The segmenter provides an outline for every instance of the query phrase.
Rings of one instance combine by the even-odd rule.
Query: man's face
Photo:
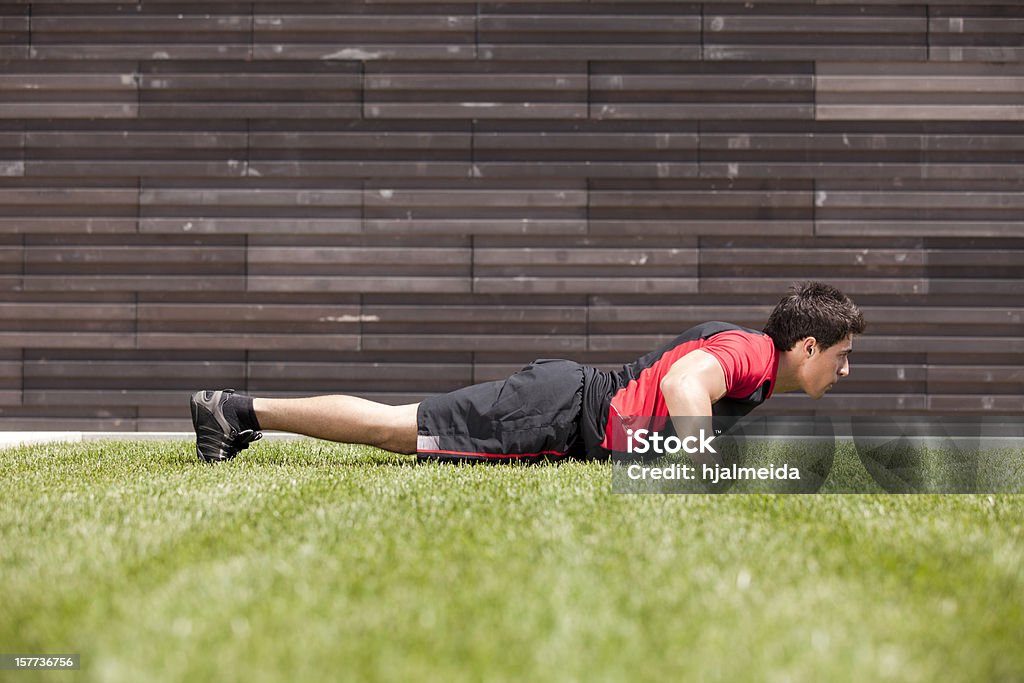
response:
[[[831,389],[838,380],[850,374],[848,357],[852,350],[852,334],[827,349],[823,349],[813,338],[807,338],[803,342],[807,355],[801,373],[802,387],[803,391],[814,399],[818,399]]]

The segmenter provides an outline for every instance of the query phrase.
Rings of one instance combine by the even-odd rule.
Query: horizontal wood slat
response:
[[[701,5],[694,3],[625,3],[591,2],[560,6],[526,3],[481,4],[477,32],[478,58],[503,60],[626,59],[691,60],[700,58],[701,24]]]
[[[535,357],[568,357],[613,370],[699,322],[716,318],[758,328],[790,282],[813,277],[834,282],[863,304],[869,332],[856,342],[852,375],[820,403],[798,396],[777,397],[764,412],[1021,414],[1024,394],[1024,9],[1019,2],[832,0],[776,2],[488,1],[140,0],[23,0],[0,5],[0,429],[188,429],[184,397],[193,389],[225,386],[279,397],[339,391],[397,403],[507,375]]]
[[[1024,53],[1024,8],[1019,3],[1007,3],[992,5],[973,5],[965,4],[953,7],[935,7],[929,13],[930,59],[973,62],[1020,62]]]
[[[476,54],[476,14],[472,5],[423,4],[419,5],[372,5],[331,2],[323,3],[298,2],[294,3],[269,3],[262,5],[253,22],[253,55],[254,59],[389,60],[473,59]]]
[[[899,4],[893,7],[872,7],[867,9],[856,6],[818,7],[811,17],[806,7],[796,4],[749,3],[710,8],[703,18],[705,37],[704,58],[711,60],[746,59],[792,59],[880,61],[921,60],[927,56],[927,15],[924,7]]]
[[[817,118],[824,120],[846,119],[923,120],[989,120],[1018,121],[1024,118],[1024,65],[1017,63],[1003,64],[890,62],[883,64],[856,64],[821,62],[818,66],[816,85]]]

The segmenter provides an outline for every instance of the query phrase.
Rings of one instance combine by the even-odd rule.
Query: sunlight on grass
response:
[[[0,652],[79,652],[83,662],[76,679],[92,681],[279,680],[695,680],[962,681],[1022,679],[1024,664],[1018,641],[1024,629],[1021,526],[1024,498],[1016,495],[635,496],[611,494],[611,466],[597,462],[534,466],[460,466],[429,464],[375,450],[309,441],[260,443],[235,462],[210,467],[196,462],[191,443],[113,443],[39,446],[0,452],[3,473],[0,512],[4,597]],[[67,680],[68,673],[38,672],[31,680]]]

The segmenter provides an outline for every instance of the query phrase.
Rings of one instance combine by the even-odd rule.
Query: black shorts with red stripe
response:
[[[447,394],[430,397],[420,403],[417,415],[418,428],[417,453],[420,458],[446,460],[501,461],[574,458],[578,459],[600,456],[602,452],[597,446],[603,436],[601,410],[607,416],[608,377],[600,371],[568,360],[543,359],[535,361],[506,379],[466,387]]]

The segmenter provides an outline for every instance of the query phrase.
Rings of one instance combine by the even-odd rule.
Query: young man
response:
[[[521,458],[606,457],[622,450],[629,429],[654,423],[678,422],[714,416],[743,416],[775,393],[799,390],[818,400],[840,379],[848,375],[853,336],[862,333],[866,324],[858,307],[839,290],[822,282],[797,283],[772,311],[763,333],[722,322],[708,322],[688,330],[667,345],[612,373],[564,360],[537,360],[506,380],[475,385],[409,405],[391,406],[343,395],[290,399],[253,398],[228,391],[198,391],[190,400],[199,458],[208,462],[229,460],[262,436],[261,430],[279,430],[335,441],[370,445],[398,453],[417,454],[422,458],[466,460],[509,460]]]

